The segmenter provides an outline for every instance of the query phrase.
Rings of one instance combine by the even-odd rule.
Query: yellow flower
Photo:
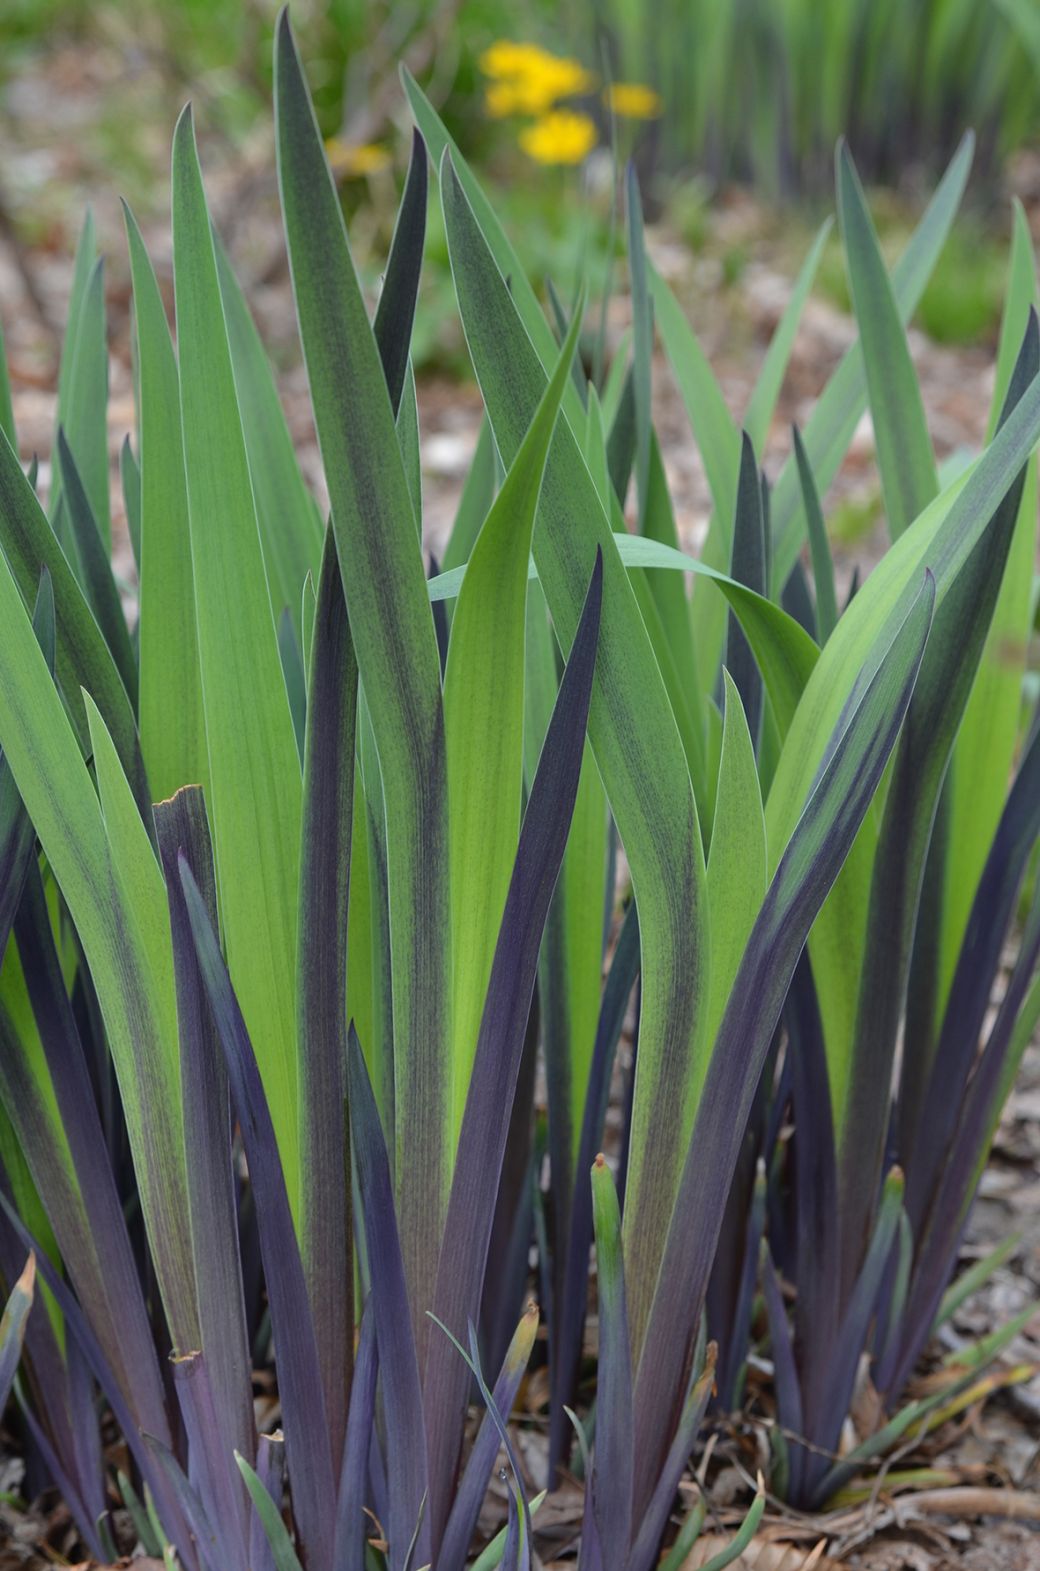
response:
[[[489,46],[480,56],[479,64],[485,75],[498,79],[510,78],[522,75],[539,68],[549,56],[537,45],[502,39]]]
[[[638,83],[613,83],[604,94],[604,100],[610,110],[617,115],[633,119],[651,119],[660,116],[663,106],[659,94],[651,88]]]
[[[588,116],[567,110],[556,110],[547,114],[520,134],[519,142],[524,151],[537,162],[548,165],[581,163],[597,141],[596,126]]]
[[[359,178],[383,169],[391,163],[391,155],[387,149],[377,144],[347,144],[337,137],[332,137],[326,140],[325,147],[331,169],[336,176],[342,178]]]
[[[561,99],[589,91],[595,84],[595,78],[577,60],[556,56],[536,45],[500,40],[488,48],[480,58],[481,69],[495,82],[486,95],[486,108],[496,118],[512,114],[540,115]]]
[[[551,100],[547,100],[540,86],[524,80],[511,81],[496,81],[489,86],[485,94],[485,107],[488,114],[494,118],[503,118],[514,115],[538,115],[551,106]]]

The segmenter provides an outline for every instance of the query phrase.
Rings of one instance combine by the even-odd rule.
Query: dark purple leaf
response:
[[[764,529],[760,477],[751,439],[745,431],[742,435],[741,457],[736,494],[736,508],[733,529],[731,577],[760,594],[767,594]],[[762,681],[755,658],[735,615],[729,612],[726,663],[740,695],[753,744],[757,746],[761,723],[762,705]]]
[[[438,1571],[463,1571],[485,1497],[492,1470],[501,1445],[501,1425],[507,1422],[527,1365],[538,1323],[538,1310],[532,1303],[525,1313],[516,1331],[491,1395],[492,1402],[501,1422],[497,1422],[489,1409],[483,1417],[453,1501],[438,1555]]]
[[[784,1300],[768,1244],[763,1242],[761,1253],[763,1294],[768,1321],[773,1362],[773,1373],[777,1410],[777,1420],[782,1432],[788,1459],[788,1474],[785,1498],[798,1502],[803,1494],[803,1473],[807,1462],[813,1457],[798,1440],[806,1434],[799,1377]]]
[[[193,1351],[171,1357],[175,1385],[188,1439],[190,1472],[221,1556],[220,1565],[230,1571],[251,1571],[248,1557],[249,1537],[248,1524],[249,1511],[233,1451],[228,1449],[226,1419],[219,1411],[204,1354]]]
[[[653,1489],[635,1535],[626,1571],[649,1571],[656,1562],[662,1538],[680,1481],[690,1457],[712,1392],[717,1356],[716,1344],[708,1343],[703,1370],[696,1370],[686,1394],[668,1451],[656,1475]]]
[[[64,1153],[55,1144],[53,1128],[23,1043],[15,1033],[5,1011],[0,1010],[0,1089],[26,1155],[65,1261],[105,1357],[139,1425],[168,1443],[170,1438],[160,1372],[139,1279],[78,1029],[66,991],[39,869],[31,859],[14,928],[27,989],[77,1182],[72,1188]],[[89,1237],[83,1237],[83,1216],[89,1225]]]
[[[280,1512],[284,1488],[285,1446],[281,1435],[264,1434],[260,1436],[257,1447],[256,1475]],[[273,1548],[254,1504],[250,1520],[249,1541],[249,1559],[250,1571],[276,1571]]]
[[[305,1559],[317,1568],[331,1562],[335,1496],[328,1427],[314,1325],[274,1130],[248,1033],[207,910],[186,857],[178,857],[180,879],[200,969],[223,1051],[253,1188],[276,1351],[279,1392],[283,1409],[287,1456],[298,1535]]]
[[[552,1343],[552,1403],[550,1417],[550,1470],[553,1475],[564,1459],[569,1430],[564,1407],[573,1401],[586,1315],[587,1294],[585,1289],[593,1227],[591,1185],[574,1185],[561,1303],[554,1319],[555,1333]],[[633,899],[626,909],[603,991],[589,1074],[577,1160],[577,1172],[588,1172],[602,1141],[614,1060],[632,989],[639,971],[640,951],[637,907]]]
[[[324,1385],[334,1472],[340,1467],[350,1397],[354,1278],[346,1092],[347,1038],[346,1003],[348,909],[354,793],[357,674],[334,537],[328,529],[320,568],[312,638],[305,753],[298,924],[297,1001],[301,1126],[307,1130],[307,1160],[301,1164],[301,1245]]]
[[[421,268],[426,225],[428,164],[426,144],[418,128],[414,128],[408,175],[398,214],[373,328],[395,417],[399,409],[407,368]]]
[[[437,1317],[454,1335],[478,1315],[487,1253],[512,1103],[535,980],[542,930],[564,853],[577,789],[595,666],[602,591],[602,559],[599,549],[578,627],[530,793],[496,947],[462,1125],[440,1256],[435,1300]],[[467,1388],[466,1373],[440,1338],[430,1342],[424,1389],[428,1422],[433,1543],[436,1551],[446,1520],[461,1443]]]
[[[216,925],[217,899],[212,847],[201,787],[189,786],[155,808],[156,831],[167,884],[177,1002],[188,1195],[202,1353],[223,1434],[222,1451],[240,1509],[244,1511],[247,1495],[233,1458],[235,1450],[252,1462],[256,1441],[252,1396],[250,1351],[247,1334],[232,1159],[231,1116],[228,1079],[196,952],[178,869],[178,855],[183,855],[203,899],[211,924]]]
[[[370,1300],[362,1312],[357,1353],[355,1360],[337,1504],[334,1571],[364,1571],[366,1536],[365,1508],[370,1440],[375,1429],[378,1358],[374,1312]]]
[[[780,861],[753,928],[719,1030],[698,1108],[637,1374],[636,1421],[637,1512],[649,1498],[664,1460],[661,1437],[670,1433],[664,1414],[675,1414],[694,1330],[699,1321],[725,1204],[754,1094],[793,972],[813,922],[850,849],[883,774],[912,693],[931,622],[936,584],[927,571],[919,592],[868,683],[864,684],[829,744],[827,760]]]
[[[939,795],[993,615],[1019,512],[1025,480],[1024,469],[1000,503],[939,608],[892,767],[873,866],[866,938],[838,1174],[842,1232],[842,1284],[845,1292],[862,1263],[880,1182],[890,1115],[890,1088],[918,914],[918,906],[930,843],[944,844],[946,816]],[[1006,420],[1040,366],[1040,329],[1032,311],[1001,416]],[[929,1053],[930,1044],[906,1031],[906,1056]]]
[[[386,1427],[389,1479],[388,1539],[390,1571],[403,1571],[409,1543],[421,1518],[418,1546],[419,1566],[429,1562],[429,1514],[425,1511],[428,1471],[422,1392],[403,1260],[399,1238],[390,1170],[380,1118],[353,1022],[349,1027],[348,1080],[351,1126],[372,1287],[372,1315],[375,1325]]]
[[[165,1468],[156,1468],[152,1446],[146,1442],[87,1318],[66,1282],[30,1234],[5,1193],[0,1188],[0,1205],[23,1245],[35,1252],[38,1270],[52,1294],[63,1316],[67,1333],[75,1337],[99,1385],[107,1398],[114,1417],[143,1475],[151,1486],[164,1527],[187,1568],[195,1568],[197,1561],[191,1547],[191,1539],[178,1492],[169,1486]]]

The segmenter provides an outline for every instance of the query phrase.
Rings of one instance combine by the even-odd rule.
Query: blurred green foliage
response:
[[[661,0],[651,8],[640,0],[601,0],[596,9],[617,70],[636,71],[660,88],[667,108],[661,128],[662,151],[669,160],[695,160],[717,179],[749,178],[773,193],[830,188],[834,142],[842,134],[853,144],[859,167],[872,179],[896,180],[914,160],[942,166],[967,125],[977,130],[982,154],[1001,157],[1040,129],[1040,96],[1035,89],[1040,60],[1040,11],[1035,0]]]
[[[605,78],[647,80],[661,91],[665,111],[659,122],[620,124],[619,155],[635,154],[648,200],[694,252],[710,251],[723,286],[739,285],[756,240],[716,233],[716,192],[727,181],[751,181],[762,207],[761,230],[775,245],[779,226],[801,239],[802,218],[774,219],[779,197],[830,207],[834,140],[847,133],[861,168],[877,183],[901,184],[910,166],[942,162],[968,124],[979,134],[982,173],[1040,131],[1040,0],[656,0],[582,0],[565,10],[537,0],[520,15],[503,0],[293,0],[292,9],[324,135],[387,146],[403,171],[405,119],[396,66],[405,57],[441,110],[453,135],[494,186],[509,230],[536,284],[551,278],[565,298],[585,259],[608,246],[610,197],[606,150],[584,170],[537,169],[517,147],[522,121],[489,117],[479,55],[498,38],[525,39],[574,56]],[[148,87],[100,96],[92,135],[95,161],[119,190],[145,201],[175,109],[190,95],[204,106],[206,120],[234,143],[260,124],[270,93],[271,38],[280,0],[0,0],[0,95],[29,56],[82,39],[144,62],[164,93],[149,97]],[[961,220],[928,288],[916,320],[939,342],[992,342],[1000,315],[1005,224],[992,228],[977,210]],[[397,172],[385,170],[343,182],[343,203],[358,220],[358,264],[385,254],[397,191]],[[414,345],[418,362],[463,363],[447,311],[423,313],[427,337]],[[913,225],[913,200],[878,205],[885,247],[894,255]],[[446,252],[434,203],[425,288],[450,294]],[[835,239],[823,261],[819,286],[847,309],[846,276]],[[33,241],[50,221],[46,202],[17,218]],[[606,142],[610,134],[595,94],[590,101]]]

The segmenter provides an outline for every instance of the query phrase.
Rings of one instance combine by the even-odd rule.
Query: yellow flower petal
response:
[[[387,149],[377,144],[347,144],[337,137],[330,137],[325,145],[330,166],[334,174],[342,178],[358,178],[378,171],[390,165],[391,155]]]
[[[536,45],[503,39],[489,46],[479,57],[480,69],[488,76],[499,79],[515,77],[538,69],[553,57]]]
[[[480,58],[481,69],[496,84],[488,91],[487,102],[489,113],[498,116],[513,113],[540,114],[558,100],[589,91],[596,86],[596,78],[576,59],[556,56],[536,45],[499,40],[484,51]]]
[[[537,162],[548,165],[578,164],[585,158],[597,141],[596,125],[588,116],[567,110],[556,110],[547,114],[520,134],[519,142],[524,151]]]
[[[650,87],[635,83],[613,83],[604,94],[604,101],[612,112],[620,116],[633,119],[651,119],[659,116],[664,108],[659,94]]]

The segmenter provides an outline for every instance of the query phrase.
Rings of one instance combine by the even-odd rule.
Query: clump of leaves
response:
[[[172,182],[177,352],[144,242],[127,214],[136,318],[139,425],[121,474],[140,580],[140,620],[131,636],[110,569],[104,299],[89,225],[77,258],[47,511],[18,460],[9,405],[0,449],[0,847],[0,1102],[0,1269],[13,1285],[32,1247],[45,1288],[25,1322],[18,1407],[90,1550],[105,1553],[110,1495],[94,1393],[101,1390],[134,1462],[119,1488],[142,1538],[193,1571],[270,1567],[464,1566],[500,1446],[509,1460],[509,1519],[484,1559],[530,1564],[533,1509],[507,1423],[539,1326],[527,1299],[529,1244],[537,1238],[551,1381],[549,1481],[567,1460],[580,1372],[590,1245],[595,1237],[600,1314],[595,1429],[574,1415],[587,1490],[580,1563],[650,1571],[714,1386],[731,1395],[746,1351],[761,1240],[781,1421],[808,1444],[844,1416],[850,1392],[837,1359],[818,1394],[815,1357],[833,1333],[846,1361],[873,1349],[895,1399],[951,1269],[960,1222],[1036,998],[1015,983],[983,1059],[966,1003],[952,1045],[942,1035],[941,987],[909,982],[917,944],[948,957],[948,998],[988,994],[978,945],[999,945],[1037,829],[1029,747],[1005,810],[1006,772],[1019,747],[1018,671],[985,665],[1022,612],[1010,563],[1027,559],[1024,472],[1040,431],[1036,324],[1015,286],[992,439],[974,464],[940,492],[902,333],[952,220],[971,152],[959,154],[890,280],[846,154],[838,194],[861,340],[838,369],[771,495],[758,464],[825,234],[809,254],[740,430],[678,308],[646,257],[636,177],[627,186],[632,352],[591,383],[576,365],[586,301],[544,313],[489,202],[418,86],[404,79],[418,130],[377,311],[370,321],[287,17],[274,41],[278,172],[297,315],[331,509],[326,523],[304,485],[251,314],[209,221],[190,112],[176,126]],[[432,153],[457,299],[487,416],[440,574],[424,564],[418,414],[410,354]],[[893,548],[840,616],[819,502],[869,399]],[[654,321],[675,368],[708,469],[715,510],[702,560],[681,552],[649,406]],[[885,1158],[890,1070],[903,1002],[935,1005],[905,1166],[908,1200]],[[638,1034],[617,1178],[601,1152],[615,1052],[638,977]],[[970,746],[944,821],[969,830],[936,837],[949,753],[1000,711],[983,784]],[[939,1075],[947,1118],[974,1120],[953,1164],[922,1130]],[[828,1321],[790,1343],[775,1267],[793,1279],[807,1327],[826,1285]],[[258,1433],[251,1371],[270,1364],[281,1429]],[[836,1482],[798,1473],[789,1451],[787,1489],[814,1501]],[[631,873],[620,922],[613,922],[618,847]],[[534,1105],[538,1054],[545,1064],[547,1122]],[[1031,979],[1037,942],[1030,917],[1020,965]],[[467,1408],[475,1388],[484,1411],[467,1445]],[[776,1131],[794,1108],[788,1160]],[[800,563],[808,537],[816,595]]]

